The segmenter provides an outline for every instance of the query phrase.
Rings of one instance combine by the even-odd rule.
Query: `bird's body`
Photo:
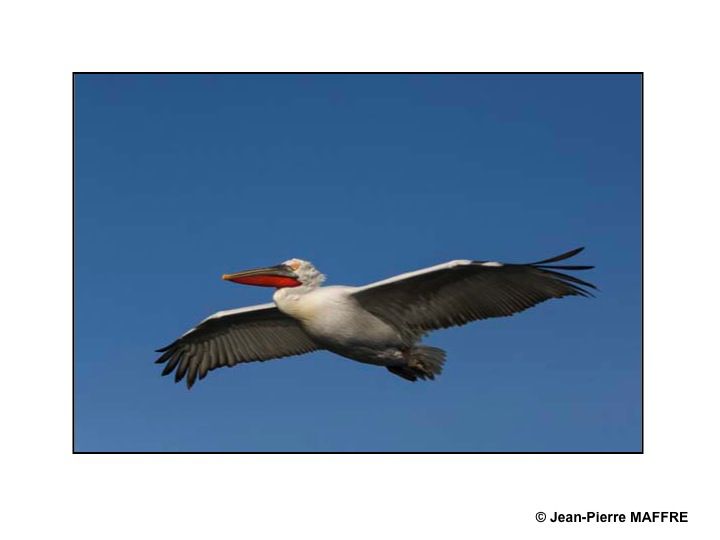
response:
[[[209,370],[242,362],[271,359],[324,349],[357,361],[386,367],[391,372],[408,380],[431,379],[440,374],[445,358],[444,350],[419,344],[420,339],[428,332],[485,318],[512,315],[547,299],[573,295],[588,296],[593,285],[556,270],[585,270],[590,266],[558,266],[550,264],[576,255],[578,249],[550,259],[522,265],[485,261],[458,260],[397,276],[361,287],[339,286],[321,286],[325,278],[310,262],[294,259],[280,265],[222,276],[227,280],[247,284],[276,287],[272,303],[216,313],[161,351],[160,363],[168,362],[162,374],[175,373],[176,382],[187,376],[188,388],[193,385],[198,375],[202,380]]]
[[[279,289],[273,296],[274,301],[280,311],[296,319],[312,339],[324,348],[346,357],[363,362],[380,365],[389,365],[390,359],[386,359],[390,351],[399,350],[404,344],[401,334],[391,325],[361,307],[352,296],[359,288],[344,286],[327,286],[308,290],[301,287]]]

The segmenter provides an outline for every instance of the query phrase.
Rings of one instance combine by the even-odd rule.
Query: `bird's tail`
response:
[[[408,361],[406,366],[392,366],[386,367],[389,371],[409,381],[416,381],[418,378],[424,380],[428,379],[434,380],[435,376],[441,374],[446,355],[444,350],[434,347],[419,345],[409,350],[406,355]]]

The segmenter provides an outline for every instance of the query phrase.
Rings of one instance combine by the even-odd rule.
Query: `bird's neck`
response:
[[[302,303],[301,300],[308,294],[318,289],[319,285],[302,285],[295,287],[287,287],[278,289],[273,295],[273,301],[282,312],[294,317],[299,318]]]

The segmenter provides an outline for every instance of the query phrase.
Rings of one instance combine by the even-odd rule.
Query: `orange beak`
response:
[[[278,288],[291,287],[302,285],[294,271],[286,265],[281,264],[276,266],[253,269],[231,274],[224,274],[221,279],[241,284]]]

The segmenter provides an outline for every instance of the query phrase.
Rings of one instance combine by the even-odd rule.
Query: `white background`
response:
[[[718,537],[717,407],[718,369],[717,289],[718,137],[717,19],[709,2],[521,2],[317,2],[150,2],[116,2],[27,2],[4,6],[0,19],[3,65],[0,107],[0,220],[3,258],[0,283],[3,348],[0,535],[5,538],[314,538],[473,538]],[[309,70],[570,71],[621,70],[645,71],[645,455],[71,455],[71,269],[71,72],[75,70]],[[538,524],[533,516],[538,511],[551,512],[688,510],[689,524]]]

